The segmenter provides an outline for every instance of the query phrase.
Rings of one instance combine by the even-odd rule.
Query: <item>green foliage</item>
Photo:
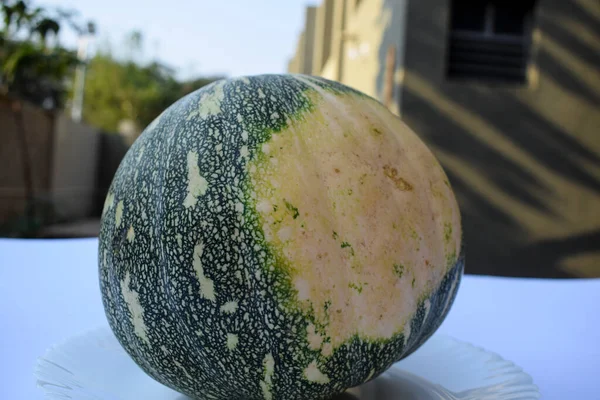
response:
[[[90,124],[101,128],[107,131],[117,131],[120,121],[127,120],[134,121],[140,130],[144,128],[166,108],[183,96],[213,81],[218,78],[201,78],[184,82],[178,81],[175,77],[174,71],[168,67],[156,61],[144,64],[130,60],[119,60],[107,51],[98,53],[89,63],[86,82],[83,116],[85,121]],[[142,38],[137,34],[131,38],[139,42]]]
[[[59,13],[52,17],[48,11],[39,7],[33,7],[26,1],[16,1],[2,0],[0,9],[3,25],[0,35],[0,87],[3,92],[47,108],[59,108],[63,106],[67,91],[66,82],[78,60],[75,53],[58,45],[57,35],[60,31],[62,22],[70,15],[66,13]],[[74,21],[68,20],[70,26],[75,26]],[[54,45],[49,44],[51,39],[54,39]]]

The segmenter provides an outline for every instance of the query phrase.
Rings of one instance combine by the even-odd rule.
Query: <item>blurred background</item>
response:
[[[98,234],[100,213],[110,182],[125,152],[138,135],[163,109],[184,95],[222,77],[285,72],[317,75],[344,83],[378,99],[416,131],[430,147],[446,169],[461,205],[467,249],[467,273],[527,277],[600,277],[600,0],[339,0],[187,1],[173,2],[130,0],[0,1],[0,236],[27,238],[93,237]]]

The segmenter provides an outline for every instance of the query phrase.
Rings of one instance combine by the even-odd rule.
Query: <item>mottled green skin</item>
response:
[[[266,396],[259,383],[265,379],[264,355],[271,353],[275,362],[270,388],[272,399],[323,399],[371,379],[420,346],[439,326],[454,299],[463,270],[464,254],[460,255],[437,290],[429,297],[430,309],[425,321],[425,297],[411,323],[411,332],[407,344],[401,332],[388,341],[370,341],[366,338],[354,337],[326,358],[318,351],[309,350],[306,340],[306,327],[311,318],[283,305],[293,303],[293,292],[284,268],[277,268],[277,260],[264,240],[249,193],[247,175],[240,153],[241,146],[247,144],[250,158],[271,133],[285,128],[287,119],[301,118],[311,106],[307,93],[309,86],[290,76],[265,75],[226,82],[220,113],[202,118],[198,115],[186,117],[198,108],[199,97],[215,89],[213,84],[187,96],[165,111],[158,122],[147,129],[128,152],[115,176],[109,195],[114,196],[103,216],[99,245],[100,285],[108,322],[121,344],[140,367],[157,380],[193,398],[202,399],[262,399]],[[183,206],[187,190],[187,154],[191,149],[199,154],[199,169],[208,182],[208,190],[190,210]],[[202,259],[205,275],[214,282],[215,302],[199,296],[200,286],[193,267],[194,247],[200,240],[205,244]],[[127,273],[130,278],[128,288],[137,293],[147,337],[144,341],[134,331],[132,315],[123,297],[122,284]],[[308,382],[302,371],[313,359],[318,361],[320,371],[331,379],[327,384]],[[358,93],[337,83],[311,77],[314,82],[337,93]],[[220,307],[232,300],[238,301],[238,309],[232,314],[221,312]],[[239,340],[236,349],[228,350],[226,339],[228,333],[236,334]],[[116,216],[118,203],[122,201],[122,216],[117,227]],[[236,201],[244,204],[243,216],[235,207]],[[135,238],[128,241],[129,228],[134,228]],[[247,143],[241,139],[244,128],[248,133]],[[238,122],[238,114],[243,115],[243,123]],[[265,96],[258,96],[259,86]],[[220,142],[222,153],[215,149]]]

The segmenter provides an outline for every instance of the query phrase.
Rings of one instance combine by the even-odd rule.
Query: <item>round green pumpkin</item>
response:
[[[110,326],[126,351],[148,375],[168,386],[195,399],[324,399],[374,378],[422,345],[441,324],[453,302],[464,268],[461,220],[458,204],[442,167],[420,138],[376,100],[338,83],[305,75],[263,75],[218,81],[178,100],[149,125],[124,157],[106,198],[99,241],[99,269],[102,298]]]

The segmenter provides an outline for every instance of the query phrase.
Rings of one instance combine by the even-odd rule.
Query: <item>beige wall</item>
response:
[[[313,63],[312,70],[313,74],[319,74],[323,69],[331,53],[332,29],[334,0],[323,0],[323,2],[318,6],[316,15],[315,24],[314,50],[313,55]]]
[[[304,41],[303,45],[304,49],[303,52],[303,56],[302,73],[307,74],[311,74],[313,66],[313,57],[315,40],[316,18],[316,7],[310,6],[306,7],[305,16],[305,22]]]
[[[296,68],[296,72],[299,73],[304,73],[305,57],[305,33],[304,31],[300,34],[299,38],[295,56]]]
[[[341,81],[344,67],[342,60],[346,46],[346,42],[344,35],[350,13],[350,6],[354,0],[332,0],[330,51],[329,57],[325,60],[323,68],[319,71],[314,71],[314,75],[318,75],[328,79]]]
[[[362,0],[349,11],[345,38],[346,44],[342,59],[344,66],[340,81],[382,101],[384,93],[385,81],[385,66],[387,53],[392,47],[395,54],[395,70],[399,71],[403,62],[405,29],[406,29],[406,13],[408,0]],[[397,106],[399,102],[400,91],[394,90],[393,111],[398,112]],[[399,74],[395,72],[391,75],[397,82]]]
[[[397,88],[402,76],[402,67],[404,52],[407,6],[409,0],[331,0],[331,34],[322,41],[328,40],[331,49],[328,57],[320,70],[313,70],[314,74],[344,83],[380,100],[384,101],[385,85],[385,70],[386,54],[392,49],[395,55],[394,67],[391,73],[392,102],[388,105],[395,114],[400,112],[399,108],[401,93]],[[317,36],[315,48],[317,52],[322,43]],[[325,31],[324,27],[317,27],[317,33]],[[327,2],[320,4],[319,10],[323,10]]]
[[[54,139],[54,162],[52,170],[51,191],[53,200],[58,214],[69,219],[87,218],[91,215],[95,206],[97,186],[97,174],[100,132],[89,126],[73,122],[67,115],[61,113],[56,120],[56,133]]]

